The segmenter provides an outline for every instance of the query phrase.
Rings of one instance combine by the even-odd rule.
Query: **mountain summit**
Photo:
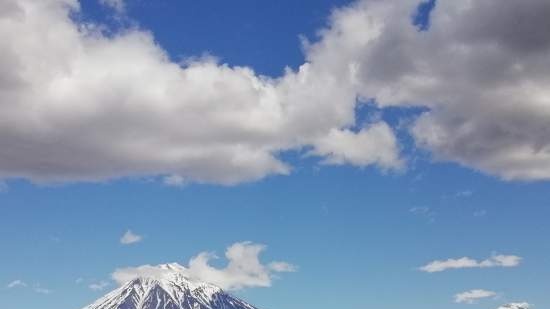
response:
[[[160,266],[167,271],[174,271],[158,278],[147,277],[137,278],[130,281],[99,299],[94,303],[82,309],[257,309],[257,308],[235,297],[228,294],[218,287],[211,284],[194,280],[177,271],[183,267],[177,264],[168,264]]]

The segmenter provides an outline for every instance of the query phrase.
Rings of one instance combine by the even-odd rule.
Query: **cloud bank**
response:
[[[356,123],[355,111],[358,103],[372,99],[379,108],[421,106],[429,110],[407,127],[417,145],[431,153],[435,159],[452,161],[506,179],[538,180],[550,179],[550,75],[549,2],[544,0],[439,1],[431,14],[430,27],[422,32],[410,20],[419,2],[404,0],[361,0],[333,12],[315,42],[304,42],[305,63],[295,71],[289,69],[280,77],[259,76],[250,68],[221,64],[210,58],[197,58],[181,64],[172,62],[150,32],[131,27],[106,36],[99,25],[79,22],[71,18],[80,11],[77,0],[4,0],[0,6],[0,178],[22,178],[37,182],[101,181],[123,177],[164,176],[167,184],[180,185],[187,182],[232,184],[292,173],[292,166],[280,159],[280,153],[293,150],[320,157],[322,164],[347,164],[361,167],[374,165],[384,170],[402,170],[406,161],[392,127],[382,120]],[[104,4],[123,9],[123,1],[102,0]]]
[[[131,176],[169,175],[168,184],[174,179],[185,179],[192,182],[230,184],[260,179],[266,176],[289,174],[292,168],[277,157],[280,152],[306,147],[330,164],[378,165],[385,169],[396,169],[402,166],[396,139],[390,127],[383,122],[364,124],[356,133],[346,129],[354,123],[355,92],[349,87],[348,78],[323,71],[321,67],[306,64],[297,72],[290,72],[278,79],[259,76],[250,68],[219,64],[212,58],[196,59],[183,64],[173,63],[149,32],[133,28],[108,36],[103,34],[98,25],[78,23],[69,17],[80,9],[77,0],[6,0],[0,18],[0,151],[0,178],[22,177],[36,182],[95,181]]]
[[[139,277],[162,278],[177,272],[194,279],[214,284],[226,290],[237,290],[245,288],[258,287],[270,287],[277,273],[296,271],[296,266],[285,262],[277,261],[267,264],[263,264],[259,259],[260,253],[266,249],[266,246],[249,242],[240,242],[229,246],[225,252],[225,256],[228,262],[225,267],[219,268],[212,266],[209,262],[216,257],[213,253],[205,252],[200,253],[189,261],[188,266],[185,267],[175,263],[155,266],[145,265],[135,267],[121,268],[114,271],[111,277],[119,284],[123,284],[131,280]]]

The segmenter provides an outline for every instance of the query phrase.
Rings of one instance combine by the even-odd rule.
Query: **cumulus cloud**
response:
[[[500,306],[498,309],[528,309],[532,307],[532,305],[526,302],[523,302],[519,303],[511,303]]]
[[[439,260],[433,261],[426,265],[419,268],[422,271],[431,273],[444,271],[451,269],[476,268],[508,267],[515,267],[519,265],[522,259],[521,257],[512,255],[494,255],[488,259],[480,261],[467,257],[457,259]]]
[[[120,239],[120,243],[126,245],[137,243],[141,241],[142,240],[142,236],[139,235],[134,233],[130,230],[127,230]]]
[[[547,86],[550,81],[550,38],[547,34],[550,30],[550,3],[545,0],[516,1],[512,0],[462,1],[438,0],[431,16],[429,29],[420,32],[410,21],[411,13],[415,11],[419,2],[404,0],[381,1],[365,0],[336,11],[332,16],[330,27],[323,31],[321,40],[310,48],[307,55],[313,66],[322,65],[336,76],[353,71],[356,90],[365,98],[374,98],[380,106],[423,106],[430,109],[411,125],[410,130],[418,146],[430,151],[435,159],[452,161],[507,179],[550,179],[550,91]]]
[[[289,69],[280,77],[259,76],[250,68],[218,63],[210,57],[192,59],[181,64],[172,62],[150,33],[136,28],[124,29],[111,35],[104,35],[98,25],[79,23],[69,17],[80,9],[77,0],[5,0],[0,11],[0,147],[0,178],[25,178],[37,182],[96,181],[124,177],[161,176],[170,185],[186,182],[232,184],[291,173],[292,167],[280,159],[280,152],[305,150],[327,164],[375,165],[385,169],[401,169],[405,162],[392,127],[381,119],[369,124],[355,122],[357,102],[373,99],[378,108],[421,106],[427,110],[407,128],[418,146],[431,152],[436,160],[449,160],[506,179],[540,180],[550,178],[550,74],[549,2],[544,0],[437,1],[428,28],[421,32],[410,20],[420,1],[398,0],[359,0],[332,13],[325,28],[312,43],[304,39],[305,63],[296,70]],[[124,7],[121,0],[101,0],[112,7]]]
[[[379,122],[372,126],[355,133],[349,130],[333,130],[326,136],[317,141],[315,149],[310,153],[324,157],[323,163],[336,165],[349,164],[362,167],[371,165],[377,163],[383,168],[394,168],[402,163],[397,155],[399,153],[396,139],[391,128],[385,123]]]
[[[21,280],[15,280],[11,282],[7,285],[8,290],[9,289],[10,289],[18,287],[27,287],[27,284]]]
[[[227,290],[235,290],[253,287],[270,287],[276,273],[297,271],[295,266],[285,262],[277,261],[267,264],[263,264],[259,258],[260,253],[265,250],[266,246],[249,242],[239,242],[228,247],[225,253],[228,262],[225,267],[220,268],[210,265],[210,261],[216,257],[213,253],[203,252],[192,258],[189,262],[187,268],[178,264],[169,264],[156,266],[146,265],[118,269],[113,272],[112,277],[117,283],[122,284],[138,277],[164,278],[176,272],[198,280],[211,283]]]
[[[289,70],[279,78],[259,76],[250,68],[217,63],[212,57],[194,58],[182,64],[171,62],[165,51],[157,45],[151,33],[135,28],[124,29],[115,34],[103,35],[101,26],[78,23],[69,16],[80,11],[77,0],[8,0],[1,3],[8,8],[0,14],[0,110],[0,178],[24,178],[38,182],[98,181],[122,177],[165,176],[168,184],[179,183],[180,178],[189,182],[231,184],[259,179],[271,175],[285,175],[291,172],[291,166],[279,159],[278,154],[284,151],[310,149],[328,164],[378,165],[386,169],[399,169],[402,165],[396,140],[391,128],[382,122],[370,124],[357,133],[348,128],[364,125],[355,121],[356,91],[350,84],[353,74],[343,72],[337,75],[323,65],[306,63],[296,71]],[[117,7],[121,1],[104,1]]]
[[[474,289],[476,290],[472,290],[461,293],[456,294],[455,297],[455,302],[457,303],[475,304],[478,300],[491,297],[495,297],[497,295],[495,292],[481,289]]]

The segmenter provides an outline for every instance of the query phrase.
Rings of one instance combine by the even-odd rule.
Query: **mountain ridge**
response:
[[[259,309],[254,306],[238,298],[227,293],[220,288],[212,284],[192,279],[182,274],[180,270],[186,269],[182,266],[175,263],[160,265],[159,267],[170,272],[158,278],[148,277],[141,277],[135,278],[103,296],[93,303],[82,309]]]

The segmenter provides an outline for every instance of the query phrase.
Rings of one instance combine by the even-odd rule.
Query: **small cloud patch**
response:
[[[120,238],[120,243],[124,245],[128,245],[137,243],[141,241],[142,241],[142,236],[139,235],[134,233],[130,230],[127,230],[124,235]]]

